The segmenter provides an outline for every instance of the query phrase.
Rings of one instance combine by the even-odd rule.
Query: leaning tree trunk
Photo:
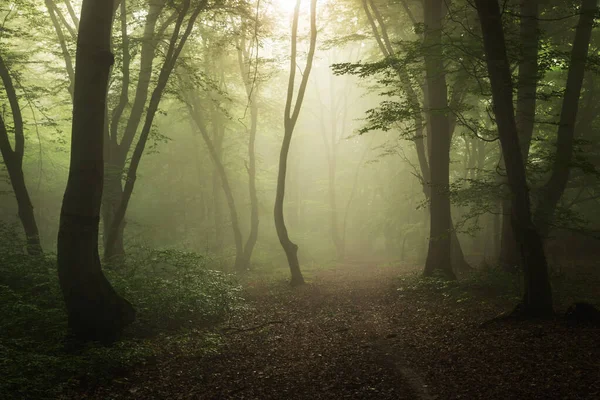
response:
[[[117,226],[113,226],[120,205],[124,197],[122,178],[127,164],[129,153],[136,135],[146,107],[150,84],[152,79],[153,63],[160,36],[155,32],[157,23],[165,4],[165,0],[149,0],[139,56],[139,69],[133,102],[129,102],[130,70],[130,58],[129,37],[127,30],[127,8],[125,0],[121,2],[121,51],[122,55],[121,70],[123,77],[119,102],[112,112],[109,131],[108,156],[105,160],[105,192],[103,197],[104,249],[104,259],[117,265],[123,261],[125,256],[124,233],[126,223],[125,218],[119,221]],[[120,142],[118,138],[123,115],[130,104],[130,110]]]
[[[566,188],[568,182],[573,156],[575,141],[575,127],[588,52],[594,21],[597,11],[598,0],[582,0],[581,13],[576,30],[572,48],[568,73],[562,105],[557,135],[556,156],[552,166],[551,176],[543,188],[541,196],[536,208],[535,223],[544,237],[549,233],[556,208]]]
[[[77,47],[70,166],[69,174],[61,211],[57,251],[59,281],[65,300],[70,331],[75,337],[85,340],[114,340],[135,317],[135,311],[129,302],[117,294],[102,272],[98,249],[99,220],[103,185],[103,147],[106,97],[110,67],[115,60],[110,50],[111,29],[114,3],[102,0],[83,0]]]
[[[291,273],[291,285],[296,286],[304,284],[304,279],[301,272],[297,253],[299,247],[290,240],[285,223],[283,212],[287,166],[287,162],[292,136],[301,108],[311,70],[316,48],[317,29],[316,24],[316,0],[311,0],[310,33],[310,46],[304,71],[294,107],[292,109],[294,86],[297,64],[297,39],[298,23],[301,0],[297,0],[294,12],[292,28],[290,70],[284,118],[284,137],[280,154],[275,203],[274,210],[274,218],[277,235],[287,258]]]
[[[524,273],[524,291],[523,302],[519,310],[522,315],[531,317],[546,316],[553,314],[552,295],[548,273],[548,268],[542,241],[533,223],[530,208],[530,200],[514,111],[512,89],[512,79],[506,49],[499,6],[497,1],[475,0],[482,29],[486,61],[491,85],[494,110],[512,198],[512,220],[513,232],[520,249]]]
[[[236,250],[236,256],[234,264],[234,269],[239,270],[243,270],[246,266],[244,258],[242,233],[240,227],[236,204],[226,170],[204,123],[203,117],[201,114],[201,107],[195,94],[191,94],[191,99],[185,102],[189,113],[196,126],[200,132],[207,147],[215,169],[220,179],[222,188],[226,198],[229,209]]]
[[[451,261],[451,211],[449,193],[450,133],[449,119],[444,115],[448,108],[446,81],[444,71],[444,62],[441,45],[442,29],[441,25],[443,0],[425,0],[425,44],[428,49],[425,59],[425,68],[427,85],[429,121],[431,128],[430,171],[431,175],[430,232],[429,247],[424,275],[431,276],[437,270],[450,279],[455,279]]]
[[[527,165],[528,156],[534,129],[536,102],[536,96],[538,75],[539,24],[538,17],[539,13],[538,6],[538,0],[528,0],[521,3],[520,9],[521,17],[520,26],[521,52],[519,66],[516,116],[516,124],[519,135],[522,155],[524,164]],[[511,206],[511,201],[509,197],[502,200],[503,220],[501,237],[500,264],[506,271],[514,271],[516,266],[521,264],[518,248],[512,233],[511,218],[512,213]]]
[[[119,231],[123,223],[133,191],[137,177],[137,172],[161,99],[172,71],[185,44],[194,27],[197,17],[206,5],[206,0],[196,3],[186,24],[184,20],[190,8],[191,0],[184,0],[180,8],[165,56],[165,60],[162,66],[158,77],[156,86],[153,90],[146,114],[145,120],[137,143],[133,151],[121,200],[115,214],[108,233],[105,252],[108,255],[113,254]],[[180,37],[184,24],[185,28]]]
[[[10,104],[13,120],[13,126],[15,137],[15,146],[14,151],[9,141],[8,130],[0,114],[0,151],[7,169],[13,190],[17,201],[18,211],[18,215],[24,229],[27,241],[27,252],[31,255],[38,255],[42,253],[42,248],[40,243],[39,232],[36,221],[33,207],[26,184],[23,169],[23,162],[25,143],[23,127],[23,122],[17,95],[10,75],[7,67],[2,57],[0,55],[0,75]]]

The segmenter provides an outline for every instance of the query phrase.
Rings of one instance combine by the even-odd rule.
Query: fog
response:
[[[598,1],[287,0],[3,0],[0,6],[0,398],[22,399],[367,399],[597,399],[600,388],[599,212],[600,137]]]

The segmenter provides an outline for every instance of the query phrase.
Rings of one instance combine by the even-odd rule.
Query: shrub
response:
[[[8,226],[0,222],[0,317],[0,398],[17,398],[54,399],[75,386],[92,386],[107,380],[152,356],[159,356],[164,350],[186,345],[186,353],[201,353],[214,350],[219,338],[191,329],[227,316],[241,304],[240,289],[230,276],[209,269],[205,258],[199,255],[168,250],[151,250],[135,253],[124,269],[105,271],[117,290],[128,298],[138,308],[138,320],[121,341],[109,347],[93,343],[74,349],[67,350],[64,341],[67,330],[67,320],[56,271],[56,258],[52,255],[32,257],[24,254],[24,241],[14,226]],[[152,339],[138,337],[139,330],[159,333],[168,329],[169,335],[160,334]]]

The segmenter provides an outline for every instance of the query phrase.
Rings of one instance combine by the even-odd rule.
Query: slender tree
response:
[[[143,127],[132,155],[122,196],[114,215],[106,241],[106,255],[114,255],[114,247],[120,236],[121,227],[132,195],[137,175],[137,172],[159,104],[172,71],[183,48],[194,27],[197,17],[206,6],[208,0],[197,0],[192,8],[191,0],[184,0],[179,10],[172,35],[165,56],[165,60],[161,68],[156,85],[152,93]],[[191,7],[192,10],[187,21],[185,19]],[[182,27],[185,27],[182,33]]]
[[[238,45],[238,61],[240,72],[246,93],[250,115],[250,125],[247,129],[248,133],[248,162],[246,167],[248,175],[248,192],[250,200],[250,231],[244,247],[244,267],[249,266],[253,251],[258,238],[259,226],[259,207],[256,184],[256,155],[255,146],[257,134],[259,110],[257,102],[257,97],[259,92],[258,71],[258,59],[252,60],[252,52],[255,51],[258,55],[259,47],[257,32],[258,26],[258,21],[255,21],[255,29],[249,40],[247,30],[242,32]],[[260,2],[257,2],[256,17],[259,17]],[[254,69],[250,67],[254,64]]]
[[[274,217],[277,234],[287,258],[291,273],[291,286],[303,285],[304,281],[298,259],[298,246],[290,240],[285,223],[283,209],[285,193],[287,162],[293,132],[300,112],[312,66],[316,47],[317,32],[316,19],[316,8],[317,0],[311,0],[310,9],[310,44],[305,67],[297,94],[295,103],[292,109],[297,63],[297,44],[298,28],[301,0],[297,0],[293,16],[291,42],[290,70],[284,116],[284,136],[280,154],[275,204],[274,209]]]
[[[506,48],[499,5],[497,1],[475,0],[482,30],[485,55],[492,91],[494,110],[512,198],[512,221],[513,233],[519,246],[524,269],[524,297],[519,312],[526,316],[547,316],[553,314],[552,293],[549,280],[547,263],[541,238],[533,224],[530,206],[530,201],[518,131],[514,113],[512,87],[512,78]]]
[[[14,139],[15,144],[14,149],[11,145],[9,137],[8,129],[1,115],[0,116],[0,150],[10,178],[11,183],[17,202],[19,217],[24,229],[27,241],[27,252],[31,255],[42,254],[42,248],[40,242],[39,233],[32,202],[27,188],[23,170],[23,160],[25,149],[24,124],[16,91],[10,74],[7,66],[2,56],[0,54],[0,76],[10,105],[13,123]]]
[[[67,308],[69,327],[73,335],[82,340],[114,340],[135,317],[135,311],[129,302],[117,294],[102,272],[98,248],[99,223],[104,171],[103,147],[106,101],[109,73],[114,60],[110,45],[113,12],[116,6],[112,1],[98,0],[83,0],[77,43],[70,164],[68,180],[61,211],[57,250],[59,280]]]

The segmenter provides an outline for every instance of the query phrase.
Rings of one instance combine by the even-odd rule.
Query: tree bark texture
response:
[[[61,211],[57,250],[58,274],[67,309],[69,327],[72,334],[79,339],[108,341],[116,339],[125,327],[135,319],[135,311],[129,302],[117,294],[102,272],[98,249],[98,235],[104,171],[103,148],[106,99],[110,67],[115,60],[110,50],[111,31],[114,3],[101,0],[83,0],[77,45],[70,165],[68,180]]]

